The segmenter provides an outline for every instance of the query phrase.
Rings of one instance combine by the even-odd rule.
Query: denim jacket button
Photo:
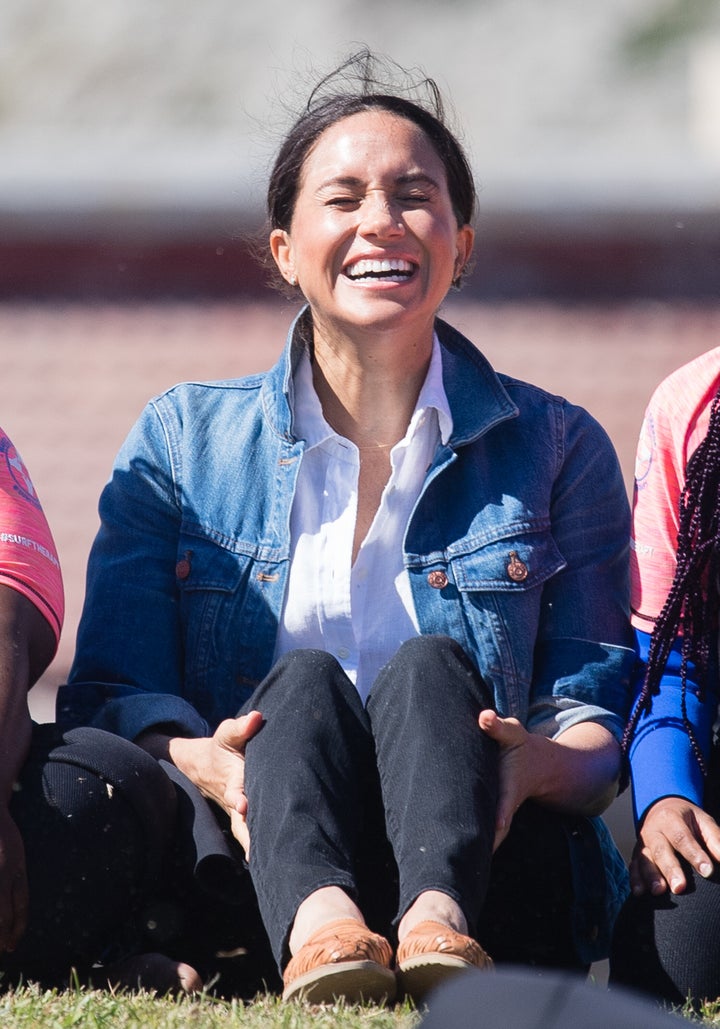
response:
[[[187,579],[190,574],[191,568],[190,561],[187,559],[182,559],[177,562],[175,570],[176,577],[181,580]]]
[[[515,582],[522,582],[528,577],[528,568],[526,564],[519,559],[516,551],[511,551],[509,555],[509,561],[507,567],[507,573],[509,578]]]
[[[430,586],[436,589],[444,589],[448,584],[448,578],[445,572],[438,570],[434,570],[429,573],[427,579]]]

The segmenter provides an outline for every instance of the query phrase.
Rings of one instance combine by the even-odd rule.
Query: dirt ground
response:
[[[222,378],[262,370],[271,364],[281,348],[294,310],[282,300],[268,302],[201,305],[0,305],[0,355],[4,393],[0,422],[20,451],[32,475],[54,533],[65,576],[67,610],[64,634],[54,665],[30,694],[33,713],[38,720],[52,719],[54,691],[67,675],[81,606],[86,556],[97,526],[96,503],[117,449],[144,404],[152,395],[181,380]],[[447,305],[444,315],[484,351],[496,368],[545,387],[587,407],[607,429],[617,449],[630,491],[636,438],[650,392],[669,371],[720,342],[720,307],[645,304],[595,307],[544,304],[492,306],[455,299]],[[625,852],[630,836],[627,799],[619,800],[608,817]]]

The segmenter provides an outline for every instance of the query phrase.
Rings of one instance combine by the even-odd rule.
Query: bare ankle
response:
[[[462,910],[455,900],[445,893],[435,890],[427,890],[420,894],[406,912],[399,923],[398,932],[399,941],[405,938],[408,932],[421,922],[427,920],[434,921],[453,929],[463,934],[467,934],[468,928],[467,921]]]
[[[321,888],[308,896],[299,906],[288,941],[290,953],[294,955],[307,940],[326,924],[336,920],[350,918],[364,924],[364,919],[360,910],[344,890],[335,885]]]

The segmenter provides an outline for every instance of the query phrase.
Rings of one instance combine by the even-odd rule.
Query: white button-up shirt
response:
[[[356,445],[335,432],[326,422],[314,387],[309,356],[302,357],[294,376],[294,431],[306,442],[291,512],[291,563],[288,586],[277,638],[275,657],[299,648],[319,648],[334,655],[365,701],[379,671],[395,653],[401,643],[419,632],[402,555],[405,530],[440,439],[446,443],[452,432],[452,419],[442,380],[442,361],[439,343],[435,337],[430,365],[405,437],[391,449],[391,474],[370,528],[353,565],[352,552],[356,518],[360,456]]]

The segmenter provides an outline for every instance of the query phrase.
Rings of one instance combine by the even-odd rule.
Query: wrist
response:
[[[134,743],[157,760],[164,760],[171,761],[170,750],[170,745],[173,738],[168,734],[153,728],[142,732],[135,738]]]

